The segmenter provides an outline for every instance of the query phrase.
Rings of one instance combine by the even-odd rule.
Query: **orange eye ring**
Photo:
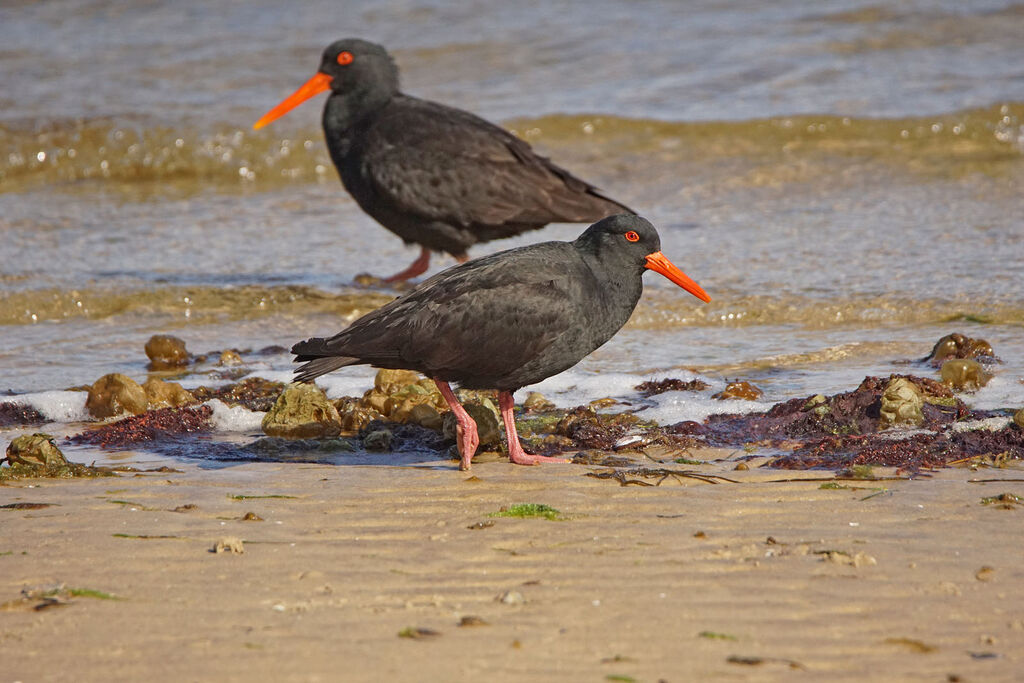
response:
[[[624,236],[627,241],[632,242],[639,242],[640,238],[639,234],[635,231],[627,231]]]
[[[351,64],[354,60],[352,53],[347,51],[342,51],[344,52],[339,53],[336,60],[339,65],[345,66]]]

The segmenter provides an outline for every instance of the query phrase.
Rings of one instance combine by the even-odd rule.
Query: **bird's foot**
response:
[[[388,289],[396,291],[408,291],[414,286],[413,283],[406,281],[399,281],[391,282],[387,279],[367,273],[360,273],[355,276],[351,284],[360,289]]]
[[[479,444],[479,438],[475,423],[471,423],[469,427],[464,429],[461,419],[457,424],[457,434],[460,456],[461,456],[459,470],[468,472],[471,468],[471,461]]]
[[[428,271],[431,253],[429,249],[423,247],[420,255],[409,267],[402,271],[384,279],[384,284],[392,284],[402,282],[418,276]]]
[[[512,449],[509,453],[509,458],[512,463],[522,465],[538,465],[548,463],[569,463],[571,460],[549,456],[545,456],[527,453],[521,447],[518,449]]]

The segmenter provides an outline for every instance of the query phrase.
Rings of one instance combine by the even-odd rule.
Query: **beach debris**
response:
[[[652,380],[646,381],[634,387],[642,396],[647,397],[671,391],[701,391],[707,389],[710,385],[700,379],[684,380],[673,378],[666,378],[661,380]]]
[[[48,468],[66,466],[68,462],[50,434],[37,433],[29,435],[24,435],[14,438],[6,448],[6,460],[11,466],[18,465],[33,468]]]
[[[993,580],[996,569],[987,565],[979,568],[975,573],[976,580],[983,582],[988,582]]]
[[[936,652],[939,648],[926,644],[918,639],[914,639],[903,637],[893,637],[887,638],[882,642],[889,645],[893,645],[905,648],[915,653],[926,654]]]
[[[489,626],[490,624],[479,616],[467,615],[461,618],[457,625],[460,627],[470,627]]]
[[[513,590],[507,590],[495,597],[495,601],[507,605],[518,605],[523,604],[527,601],[521,592]]]
[[[169,335],[154,335],[145,343],[145,353],[150,360],[149,369],[154,370],[165,370],[179,368],[188,365],[192,357],[186,349],[185,342],[179,338]]]
[[[967,392],[976,391],[987,384],[993,375],[985,371],[982,365],[976,361],[968,359],[952,359],[944,362],[941,367],[940,374],[942,382],[956,391]]]
[[[722,391],[712,395],[712,398],[720,400],[736,399],[741,400],[755,401],[763,395],[763,391],[747,381],[734,381],[728,383]]]
[[[863,552],[859,552],[852,554],[846,551],[838,550],[820,550],[813,553],[821,556],[823,562],[835,564],[852,566],[858,568],[877,565],[877,561],[874,557]]]
[[[87,410],[94,418],[103,419],[120,415],[124,413],[139,414],[146,412],[149,403],[145,390],[131,378],[119,373],[110,373],[100,378],[89,388],[86,403]]]
[[[701,631],[698,635],[698,637],[707,639],[716,640],[738,641],[737,637],[733,635],[725,633],[710,631]]]
[[[313,384],[293,383],[287,387],[261,421],[263,430],[267,435],[285,438],[313,438],[327,436],[337,436],[341,430],[341,420],[337,410],[320,388]]]
[[[30,406],[12,402],[0,402],[0,428],[12,426],[25,426],[43,424],[46,422],[45,416],[36,409]]]
[[[237,537],[225,536],[216,541],[211,550],[213,554],[244,554],[244,548],[243,541]]]
[[[442,635],[440,632],[430,629],[419,627],[407,627],[398,632],[398,637],[412,639],[428,639],[438,637]]]
[[[121,600],[118,596],[102,591],[94,589],[69,587],[64,584],[53,586],[22,589],[20,598],[0,604],[0,611],[23,610],[43,611],[50,608],[67,606],[74,603],[74,598],[86,598],[102,600]]]
[[[631,469],[613,469],[595,472],[586,472],[585,476],[601,479],[612,479],[618,482],[622,486],[634,485],[639,486],[659,486],[667,479],[671,478],[681,484],[683,479],[694,479],[711,484],[716,484],[721,482],[738,483],[734,480],[721,476],[689,470],[680,470],[665,468],[636,467]],[[654,484],[644,479],[657,479]]]
[[[85,431],[68,438],[72,443],[96,445],[104,448],[115,447],[127,447],[142,443],[153,442],[165,437],[191,433],[210,431],[213,427],[212,421],[213,409],[206,405],[163,408],[132,416]]]
[[[467,529],[474,530],[479,530],[493,527],[496,523],[492,520],[486,520],[484,521],[479,521],[467,526]]]
[[[804,669],[803,665],[797,661],[783,658],[765,657],[732,655],[726,658],[727,663],[749,666],[758,666],[768,664],[780,664],[788,667],[791,669]]]
[[[934,367],[939,367],[946,361],[950,359],[969,359],[980,358],[991,362],[996,360],[993,349],[987,341],[980,339],[975,339],[959,333],[952,333],[939,339],[928,356],[925,360]]]
[[[240,521],[261,522],[265,520],[254,512],[250,511],[244,514],[240,519]]]
[[[921,411],[924,404],[922,393],[914,383],[905,377],[893,377],[886,385],[881,396],[880,411],[878,429],[884,429],[897,425],[903,425],[918,426],[924,422],[924,416]]]
[[[167,382],[155,377],[150,377],[142,386],[147,398],[149,408],[176,407],[196,403],[195,397],[178,383],[172,382]]]
[[[1001,509],[1013,510],[1024,505],[1024,497],[1011,493],[1002,493],[994,496],[984,497],[980,500],[982,505],[992,505]]]

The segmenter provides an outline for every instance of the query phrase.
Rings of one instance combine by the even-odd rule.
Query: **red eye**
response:
[[[630,242],[636,242],[640,240],[640,237],[638,233],[634,231],[629,231],[625,233],[625,239]]]
[[[344,51],[339,53],[336,59],[338,64],[344,66],[352,63],[354,59],[353,55],[349,51]]]

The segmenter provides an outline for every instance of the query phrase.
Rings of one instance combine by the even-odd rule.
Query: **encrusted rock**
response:
[[[987,341],[980,339],[974,339],[958,333],[954,333],[943,337],[937,342],[926,360],[934,366],[939,367],[948,359],[967,359],[983,357],[994,360],[994,353],[992,347]]]
[[[147,409],[149,403],[145,390],[131,378],[119,373],[111,373],[100,378],[90,387],[85,407],[94,418],[103,419],[125,413],[138,414],[144,413]]]
[[[366,406],[358,399],[351,397],[344,397],[335,401],[334,404],[340,416],[342,429],[349,432],[357,432],[365,428],[371,421],[383,419],[384,415],[370,407]]]
[[[524,410],[531,412],[541,412],[554,410],[556,406],[539,392],[529,392],[522,405]]]
[[[480,448],[499,444],[501,440],[501,429],[493,411],[478,403],[467,403],[463,406],[472,419],[476,422],[478,431]],[[450,412],[444,413],[442,431],[445,437],[452,441],[456,440],[456,430],[457,422],[454,414]]]
[[[166,382],[154,377],[147,380],[142,386],[147,398],[150,408],[175,407],[196,403],[195,397],[178,383]]]
[[[1013,417],[1013,421],[1020,429],[1024,429],[1024,408],[1017,411]]]
[[[382,369],[376,374],[375,381],[375,388],[379,391],[385,394],[392,394],[406,386],[411,384],[415,384],[423,378],[415,371],[403,370]]]
[[[916,384],[903,377],[895,377],[888,382],[882,394],[880,411],[879,428],[884,429],[898,424],[918,426],[925,420],[922,411],[924,399]]]
[[[966,359],[955,359],[944,362],[941,368],[940,375],[943,383],[955,390],[971,392],[985,386],[992,377],[977,361]]]
[[[238,352],[229,348],[221,353],[217,365],[220,366],[233,366],[242,364],[243,360]]]
[[[716,393],[711,397],[719,400],[736,399],[753,401],[759,398],[763,395],[763,391],[750,383],[746,381],[735,381],[727,384],[725,388],[720,392]]]
[[[262,425],[263,430],[267,435],[288,438],[309,438],[338,435],[342,429],[341,420],[337,410],[327,398],[323,391],[313,384],[290,384],[278,398],[274,405],[263,418]]]
[[[67,461],[51,436],[42,432],[30,435],[22,435],[12,440],[6,450],[6,459],[11,466],[19,464],[33,467],[46,467],[68,465]]]
[[[439,431],[443,425],[443,420],[440,412],[432,406],[427,404],[419,404],[412,407],[408,414],[408,421],[426,428]]]
[[[385,452],[391,450],[393,439],[393,435],[390,430],[382,429],[369,432],[363,438],[363,446],[367,451],[376,452]]]
[[[169,335],[154,335],[145,343],[145,352],[150,361],[149,367],[153,370],[161,370],[177,368],[187,365],[190,360],[190,354],[186,349],[185,342],[179,338]]]
[[[223,537],[214,544],[212,551],[213,553],[218,554],[226,553],[231,554],[245,554],[243,540],[236,537]]]

